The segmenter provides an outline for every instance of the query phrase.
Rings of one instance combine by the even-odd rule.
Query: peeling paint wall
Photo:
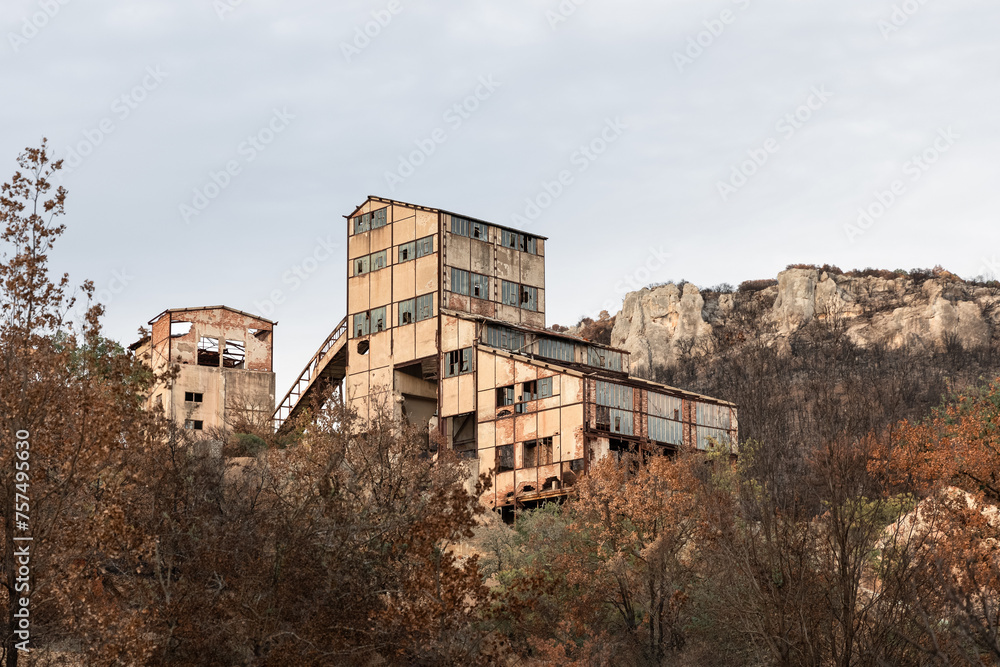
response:
[[[455,233],[452,215],[442,214],[443,259],[444,268],[443,283],[443,302],[448,309],[492,317],[516,324],[522,324],[540,328],[545,328],[545,284],[544,239],[535,239],[535,253],[502,246],[503,227],[481,223],[480,229],[486,228],[480,239],[467,234]],[[534,288],[536,295],[536,308],[532,310],[503,303],[502,281]],[[476,296],[471,285],[454,285],[452,268],[483,276],[489,279],[488,293]],[[458,226],[465,231],[464,222]]]
[[[510,358],[489,348],[477,349],[477,440],[481,471],[494,470],[494,484],[481,499],[489,506],[496,507],[513,504],[515,500],[535,497],[549,493],[558,493],[575,482],[584,465],[583,378],[578,376],[524,360]],[[546,378],[552,378],[552,396],[533,398],[525,393],[525,383],[533,383]],[[506,386],[513,386],[514,405],[497,406],[498,388],[502,391]],[[499,471],[500,448],[507,446],[514,470]],[[525,445],[536,442],[536,461],[525,460]],[[540,451],[548,452],[549,441],[551,445],[551,454],[540,461]]]
[[[199,422],[202,431],[225,428],[227,424],[227,411],[252,409],[265,415],[273,409],[275,398],[275,377],[272,371],[273,355],[273,324],[266,320],[223,307],[175,309],[166,311],[152,322],[150,341],[136,349],[136,353],[156,372],[164,372],[174,365],[179,366],[179,374],[171,385],[160,383],[152,389],[146,406],[161,409],[167,417],[181,424]],[[206,344],[206,339],[214,341],[214,347]],[[200,346],[208,353],[199,355]]]

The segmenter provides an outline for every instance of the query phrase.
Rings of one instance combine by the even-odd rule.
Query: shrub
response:
[[[741,283],[738,289],[739,292],[756,292],[778,285],[778,281],[774,279],[762,279],[760,280],[748,280]]]

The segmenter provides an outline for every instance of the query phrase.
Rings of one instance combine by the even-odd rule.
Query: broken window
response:
[[[496,474],[514,470],[514,446],[511,444],[496,447]]]
[[[489,225],[481,222],[472,222],[470,237],[477,239],[484,240],[489,240]]]
[[[476,437],[477,425],[475,413],[467,413],[449,418],[448,433],[451,438],[452,449],[461,456],[466,457],[475,457],[477,453],[476,450]]]
[[[473,273],[471,277],[472,284],[471,295],[477,298],[484,299],[490,299],[489,288],[489,277],[484,275]]]
[[[597,428],[625,435],[634,435],[633,421],[634,399],[634,393],[633,388],[613,383],[600,381],[596,382]]]
[[[523,401],[532,401],[537,399],[537,394],[538,390],[537,381],[528,381],[523,384]]]
[[[471,372],[472,368],[471,362],[473,349],[470,347],[459,350],[448,352],[446,357],[445,374],[446,377],[452,377],[466,373]]]
[[[370,332],[370,324],[369,313],[365,312],[354,315],[354,324],[353,329],[355,337],[360,337],[368,335]]]
[[[609,431],[611,430],[611,425],[610,408],[606,406],[597,405],[595,413],[596,430]]]
[[[202,336],[199,340],[197,354],[197,364],[203,366],[209,366],[216,367],[220,365],[219,340],[218,338]]]
[[[515,306],[519,306],[519,284],[507,281],[502,281],[502,303],[506,305]]]
[[[501,245],[508,248],[517,249],[518,247],[518,233],[508,230],[501,230]]]
[[[496,404],[498,408],[514,405],[515,401],[515,396],[514,385],[509,385],[511,386],[500,387],[496,389]]]
[[[371,229],[376,229],[385,226],[387,223],[387,212],[388,206],[375,211],[371,215]]]
[[[522,468],[526,468],[552,464],[553,460],[553,437],[547,437],[539,440],[528,441],[523,444]]]
[[[405,243],[406,244],[401,244],[398,249],[398,262],[401,263],[408,261],[415,258],[416,241]]]
[[[412,324],[415,320],[415,299],[410,299],[399,303],[399,325],[405,325]]]
[[[238,369],[244,368],[245,358],[245,343],[242,341],[226,340],[225,347],[223,351],[223,367]]]
[[[170,321],[170,337],[179,337],[187,335],[191,330],[193,326],[192,322],[178,321]]]
[[[185,401],[188,402],[200,403],[203,402],[203,394],[194,392],[185,392]]]
[[[365,257],[360,257],[354,260],[354,276],[359,276],[370,272],[370,256],[363,256]]]
[[[453,234],[464,236],[469,236],[470,221],[464,218],[452,216],[452,226],[451,230]]]
[[[190,430],[203,430],[203,420],[186,420],[184,426],[185,429]]]
[[[415,241],[416,249],[415,256],[418,258],[432,254],[433,254],[433,236],[428,236]]]
[[[452,268],[451,277],[451,291],[458,294],[469,295],[470,291],[470,276],[468,271],[463,270],[456,268]]]
[[[518,238],[519,244],[519,249],[524,252],[528,252],[533,254],[537,254],[537,238],[529,235],[520,234]]]
[[[364,356],[368,354],[370,350],[370,341],[366,339],[358,342],[357,349],[358,354]]]
[[[420,296],[415,299],[416,321],[421,321],[433,317],[434,313],[433,304],[433,294],[428,294],[426,295]]]
[[[525,285],[520,287],[520,307],[523,308],[534,311],[538,311],[537,298],[537,288]]]
[[[269,334],[270,334],[270,330],[264,329],[249,328],[248,331],[252,336],[260,340],[266,340]]]
[[[357,234],[369,231],[371,227],[371,218],[370,214],[366,213],[353,218],[354,228],[354,233]]]
[[[387,267],[387,251],[384,250],[371,255],[371,270],[374,271]]]
[[[553,396],[553,378],[551,377],[539,379],[537,382],[538,388],[538,398],[545,398]]]
[[[377,308],[370,311],[370,319],[373,332],[380,332],[386,330],[386,307]]]

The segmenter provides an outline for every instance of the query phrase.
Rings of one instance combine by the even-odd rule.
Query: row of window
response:
[[[551,359],[559,360],[571,363],[575,362],[575,345],[571,342],[562,340],[545,338],[540,338],[538,347],[539,351],[539,355]]]
[[[399,325],[402,326],[428,319],[434,316],[434,294],[427,294],[398,303]],[[353,315],[353,327],[354,337],[360,337],[386,330],[389,325],[387,319],[387,307],[384,306]]]
[[[352,218],[353,229],[355,234],[366,232],[370,230],[382,227],[387,224],[387,216],[388,206],[370,213],[366,213]]]
[[[529,286],[503,280],[501,283],[501,301],[504,305],[508,305],[534,311],[538,311],[538,291],[536,287]]]
[[[363,257],[356,258],[353,262],[353,276],[358,276],[382,269],[387,267],[387,251],[383,250]]]
[[[515,232],[508,230],[501,230],[501,246],[533,254],[537,254],[537,238],[532,236]]]
[[[398,263],[403,263],[433,253],[433,235],[398,246]],[[352,265],[353,271],[352,276],[359,276],[388,267],[388,254],[386,249],[366,256],[355,258]]]
[[[588,349],[588,365],[609,370],[619,371],[623,371],[623,357],[622,353],[616,351],[590,346]]]
[[[433,236],[427,236],[407,243],[401,244],[398,248],[398,263],[402,263],[434,253]]]
[[[596,429],[624,435],[634,435],[634,388],[607,382],[596,382]],[[683,445],[682,403],[680,398],[654,392],[648,392],[647,434],[650,439],[664,444]],[[732,424],[730,407],[696,402],[696,440],[698,449],[711,449],[713,441],[726,442],[731,438],[730,431]]]
[[[360,313],[354,315],[353,324],[353,328],[355,337],[362,337],[374,332],[380,332],[386,330],[386,314],[387,310],[384,306]]]
[[[526,344],[524,333],[507,327],[492,325],[488,325],[486,329],[486,343],[492,347],[515,352],[522,352]]]
[[[452,216],[452,221],[451,230],[453,234],[469,237],[486,241],[489,241],[489,233],[490,227],[488,224],[455,216]]]
[[[456,268],[451,268],[451,292],[469,296],[481,299],[490,299],[490,277]]]
[[[429,319],[434,316],[434,305],[433,294],[428,294],[411,299],[399,302],[399,321],[400,325],[407,325],[412,323]]]
[[[490,241],[490,224],[467,219],[452,215],[451,233],[485,241]],[[505,247],[538,255],[537,245],[538,241],[537,237],[516,232],[511,230],[501,229],[500,244]]]
[[[528,441],[521,444],[522,450],[521,464],[520,468],[531,468],[550,464],[554,462],[552,437],[547,437],[536,440]],[[515,469],[514,444],[500,446],[496,447],[496,474],[510,471]]]
[[[548,377],[526,382],[520,384],[521,394],[516,396],[516,389],[518,385],[512,385],[496,388],[496,408],[512,406],[523,408],[524,403],[553,396],[553,377]],[[520,412],[524,410],[516,410]]]

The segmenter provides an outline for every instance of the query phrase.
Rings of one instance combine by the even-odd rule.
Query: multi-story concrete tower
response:
[[[280,425],[303,404],[301,397],[342,380],[344,397],[363,417],[371,417],[382,406],[429,430],[449,449],[468,459],[472,476],[492,470],[494,483],[483,502],[500,509],[562,495],[595,459],[628,451],[669,452],[685,446],[707,449],[735,444],[736,410],[732,404],[629,376],[628,352],[545,330],[545,237],[446,211],[371,196],[348,216],[347,316],[322,345],[274,415]]]
[[[137,357],[158,373],[176,365],[180,368],[177,378],[171,384],[161,383],[152,389],[146,407],[163,410],[166,416],[197,435],[228,427],[240,419],[251,419],[258,411],[266,420],[274,403],[275,379],[272,366],[273,322],[226,306],[170,309],[150,320],[150,335],[129,347]]]

